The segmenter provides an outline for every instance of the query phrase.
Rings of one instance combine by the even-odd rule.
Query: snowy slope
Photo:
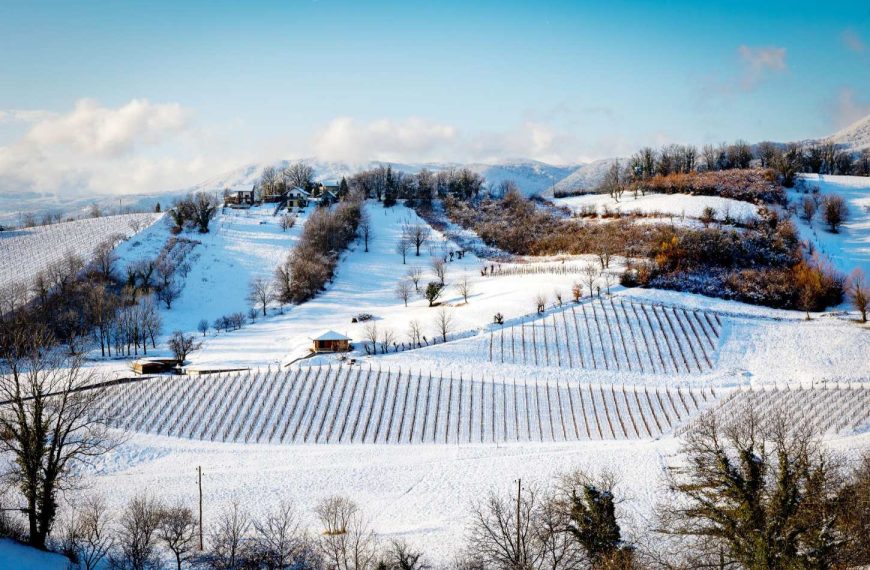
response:
[[[595,161],[581,166],[555,184],[555,191],[572,192],[592,192],[601,182],[614,161],[613,157]],[[546,194],[552,196],[552,192]]]
[[[679,194],[654,194],[640,195],[636,198],[631,193],[625,193],[618,202],[606,194],[593,194],[563,198],[553,200],[557,204],[567,206],[577,213],[592,208],[600,214],[606,209],[625,213],[636,212],[644,214],[660,214],[664,216],[699,218],[707,206],[715,209],[715,219],[722,219],[728,216],[737,221],[757,217],[757,206],[746,202],[714,196],[699,196]]]
[[[810,226],[803,219],[795,218],[802,238],[808,240],[842,272],[847,274],[857,267],[862,269],[866,275],[870,278],[870,178],[865,177],[805,174],[800,176],[805,182],[804,186],[810,189],[817,186],[822,196],[833,193],[841,195],[847,202],[849,217],[836,234],[829,232],[822,219],[820,212]],[[793,190],[789,195],[790,199],[798,204],[804,195]]]
[[[69,559],[59,554],[44,552],[21,544],[8,539],[0,538],[0,570],[66,570],[69,566]]]
[[[860,150],[870,148],[870,115],[868,115],[825,139],[834,143],[843,145],[853,150]]]

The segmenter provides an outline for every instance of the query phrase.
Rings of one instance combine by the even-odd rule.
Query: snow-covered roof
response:
[[[289,192],[289,193],[294,194],[300,194],[305,196],[309,196],[311,194],[308,192],[300,187],[293,187]]]
[[[350,340],[349,338],[337,332],[332,330],[329,330],[312,340],[319,341],[329,341]]]

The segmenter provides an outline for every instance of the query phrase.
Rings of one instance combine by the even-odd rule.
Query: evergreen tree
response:
[[[614,497],[609,490],[600,489],[591,483],[584,483],[580,490],[580,495],[575,488],[572,494],[570,506],[570,522],[568,530],[580,544],[593,564],[597,566],[603,562],[618,559],[631,560],[631,548],[622,543],[620,528],[616,520]]]
[[[349,189],[348,184],[345,177],[342,177],[339,186],[338,194],[338,198],[342,200],[346,198],[349,193]]]

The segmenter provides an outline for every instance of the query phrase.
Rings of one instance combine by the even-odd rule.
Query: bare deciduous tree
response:
[[[374,567],[378,551],[376,538],[356,505],[350,499],[333,497],[322,502],[315,510],[323,529],[319,545],[319,550],[328,567],[344,570],[367,570]]]
[[[201,348],[202,343],[197,341],[192,335],[185,335],[182,331],[178,330],[173,332],[172,336],[168,342],[168,345],[174,356],[178,360],[180,364],[183,364],[190,353]]]
[[[406,222],[403,227],[403,235],[407,236],[415,248],[415,255],[419,257],[421,247],[428,241],[431,234],[431,230],[429,226],[424,223],[418,223],[410,224]]]
[[[445,284],[446,272],[446,264],[444,260],[440,257],[433,257],[431,261],[431,267],[435,275],[438,279],[440,284],[443,286]]]
[[[840,226],[848,219],[848,208],[844,199],[839,195],[835,194],[831,194],[824,197],[822,201],[822,213],[825,223],[827,223],[831,232],[838,233]]]
[[[282,215],[279,221],[279,226],[283,232],[294,227],[296,222],[296,216],[292,214],[287,213],[287,214]]]
[[[453,314],[444,307],[443,307],[438,310],[435,319],[435,325],[437,332],[442,338],[442,342],[446,342],[448,335],[452,330],[453,324]]]
[[[468,302],[468,298],[472,293],[473,288],[471,283],[467,274],[463,274],[463,275],[460,279],[456,285],[457,291],[463,298],[466,303]]]
[[[249,286],[249,290],[247,300],[251,303],[260,306],[263,316],[266,317],[268,304],[273,300],[274,296],[272,283],[267,279],[261,276],[257,276],[252,279]]]
[[[101,496],[89,496],[77,510],[64,538],[65,550],[71,550],[75,555],[80,567],[84,570],[95,570],[100,567],[113,547],[114,541],[110,526],[111,521],[109,516],[107,503]]]
[[[801,216],[806,222],[811,224],[814,217],[817,211],[818,205],[814,197],[808,196],[804,196],[801,201]]]
[[[401,279],[397,284],[395,290],[395,294],[397,298],[403,301],[405,306],[408,307],[408,302],[411,296],[412,290],[412,286],[410,282],[405,279]]]
[[[849,300],[852,305],[861,315],[862,322],[867,322],[868,294],[868,288],[865,275],[861,269],[855,269],[850,276],[847,291]]]
[[[422,269],[418,266],[413,266],[408,269],[407,274],[408,279],[413,283],[416,292],[419,293],[419,284],[422,277]]]
[[[409,322],[407,335],[411,344],[415,346],[420,346],[422,339],[422,328],[420,323],[416,319]]]
[[[304,549],[305,545],[304,535],[299,515],[292,502],[281,501],[272,512],[267,514],[263,520],[253,522],[258,541],[258,549],[257,558],[268,568],[292,568],[295,560]]]
[[[118,551],[110,554],[110,566],[114,568],[122,568],[132,570],[148,570],[158,567],[160,563],[157,545],[157,533],[161,520],[162,507],[158,501],[147,495],[140,495],[131,499],[120,516],[117,535]]]
[[[251,530],[252,525],[249,516],[241,507],[238,501],[233,501],[229,508],[220,513],[217,524],[211,529],[209,539],[210,549],[207,558],[213,568],[232,569],[242,567],[247,557]]]
[[[406,262],[407,255],[412,246],[411,242],[403,235],[400,238],[396,244],[396,252],[400,254],[404,265]]]
[[[182,570],[182,564],[190,560],[196,546],[197,530],[198,526],[191,509],[179,503],[165,508],[160,512],[157,530],[157,535],[174,557],[176,562],[177,570]]]
[[[380,337],[378,327],[376,322],[373,321],[366,324],[364,331],[364,338],[369,344],[374,354],[377,350],[377,343]]]
[[[587,263],[582,271],[582,274],[589,291],[589,295],[591,298],[594,294],[594,288],[600,274],[599,270],[591,263]]]

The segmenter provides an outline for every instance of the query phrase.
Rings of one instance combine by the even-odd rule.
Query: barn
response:
[[[350,350],[350,341],[351,339],[334,331],[330,330],[313,339],[313,352],[317,353],[340,352],[346,352]]]

